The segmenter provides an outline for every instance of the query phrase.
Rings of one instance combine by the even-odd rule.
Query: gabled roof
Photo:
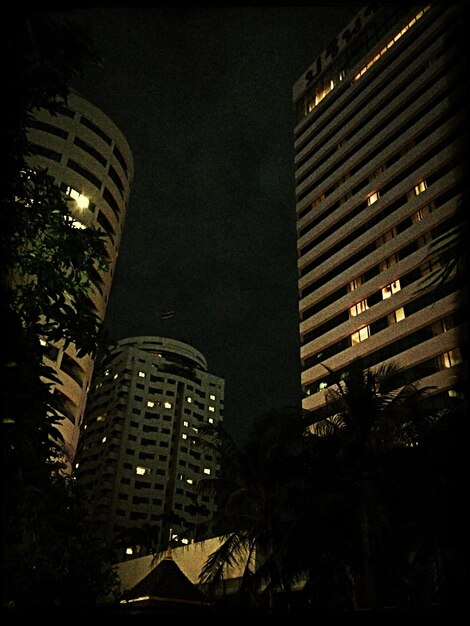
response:
[[[164,605],[171,603],[181,605],[209,605],[210,603],[202,592],[186,576],[175,562],[172,557],[167,555],[164,559],[141,580],[135,586],[128,590],[123,595],[123,600],[133,604],[159,604]]]

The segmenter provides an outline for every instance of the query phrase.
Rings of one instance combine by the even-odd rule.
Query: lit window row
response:
[[[430,4],[421,11],[413,17],[408,24],[395,35],[393,39],[388,42],[381,51],[380,51],[357,73],[353,79],[353,81],[357,81],[360,77],[364,75],[367,70],[371,67],[403,36],[425,13],[430,8]]]
[[[350,316],[356,316],[363,312],[369,308],[366,299],[365,299],[361,301],[349,308]]]
[[[324,98],[327,95],[332,91],[335,86],[333,79],[331,79],[329,83],[325,86],[323,90],[315,94],[315,99],[310,101],[308,107],[308,112],[312,111]]]
[[[161,406],[161,402],[159,401],[147,400],[146,405],[146,406],[150,408],[159,407]],[[163,402],[163,407],[169,409],[171,409],[173,405],[172,404],[172,403],[168,401],[164,401],[166,402]]]
[[[370,206],[376,202],[380,199],[380,192],[378,191],[374,191],[368,196],[367,201],[368,206]],[[414,186],[414,193],[416,196],[423,192],[427,189],[427,186],[426,181],[421,181],[421,182]]]
[[[188,403],[192,403],[192,397],[188,396],[187,395],[186,400]],[[216,399],[215,395],[211,394],[210,395],[210,400],[214,400]]]

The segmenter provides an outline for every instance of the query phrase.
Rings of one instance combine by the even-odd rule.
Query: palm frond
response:
[[[244,571],[252,565],[251,560],[251,543],[247,534],[240,531],[236,531],[224,536],[221,545],[208,556],[199,574],[199,583],[206,585],[206,591],[210,596],[218,592],[223,584],[224,578],[233,570],[242,568]]]

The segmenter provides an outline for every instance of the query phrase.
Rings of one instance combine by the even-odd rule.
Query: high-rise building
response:
[[[462,86],[466,80],[461,24],[463,17],[461,4],[441,4],[418,7],[399,5],[363,7],[294,85],[293,96],[296,111],[295,158],[299,302],[303,407],[312,412],[324,406],[326,390],[333,380],[323,363],[341,376],[356,359],[366,368],[393,362],[405,371],[396,389],[406,382],[434,387],[429,404],[436,409],[447,406],[451,398],[460,395],[468,371],[462,344],[466,331],[461,278],[455,271],[438,289],[428,281],[442,261],[430,255],[430,244],[456,224],[456,214],[468,184],[468,132]]]
[[[216,508],[213,498],[198,491],[198,482],[201,478],[218,476],[218,459],[212,452],[199,445],[196,439],[201,426],[223,422],[224,379],[208,372],[205,356],[189,345],[173,339],[157,337],[135,337],[121,340],[112,348],[94,376],[74,466],[74,476],[89,496],[92,506],[91,512],[98,533],[109,546],[114,547],[117,561],[145,554],[149,551],[167,548],[171,531],[183,544],[190,542],[196,525],[210,520]]]
[[[32,154],[28,158],[29,166],[46,168],[62,190],[72,198],[72,214],[78,229],[97,225],[106,235],[106,246],[109,268],[105,273],[97,269],[91,277],[93,291],[90,295],[90,306],[100,319],[104,319],[119,248],[133,176],[133,158],[127,141],[115,124],[99,109],[73,91],[61,113],[54,115],[45,110],[37,110],[28,124],[28,138],[32,145]],[[65,441],[65,452],[70,470],[75,453],[93,368],[93,356],[78,357],[74,344],[65,348],[62,342],[49,346],[47,364],[53,367],[60,381],[52,386],[53,393],[60,395],[63,418],[60,428]]]

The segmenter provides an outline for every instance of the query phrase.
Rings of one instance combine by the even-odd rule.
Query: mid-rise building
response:
[[[196,439],[201,426],[223,422],[224,379],[208,372],[206,359],[198,350],[180,341],[159,337],[135,337],[121,340],[113,347],[95,375],[87,407],[74,466],[74,476],[90,498],[93,520],[99,534],[108,545],[115,548],[116,561],[138,556],[167,547],[170,534],[176,536],[180,545],[190,542],[198,525],[211,519],[216,509],[214,499],[198,491],[198,481],[205,477],[217,477],[219,470],[218,459],[214,453],[199,445]]]
[[[90,278],[93,285],[89,300],[90,307],[100,319],[104,319],[114,273],[133,177],[133,158],[127,141],[115,124],[98,108],[73,91],[66,106],[56,115],[52,115],[46,110],[37,110],[28,124],[28,138],[31,143],[31,154],[28,158],[28,164],[32,167],[46,168],[62,190],[72,198],[72,214],[77,228],[98,227],[106,234],[106,246],[109,268],[104,272],[97,269]],[[61,383],[51,385],[53,393],[60,395],[63,418],[60,428],[65,441],[65,454],[69,470],[74,457],[93,369],[93,359],[91,355],[78,358],[74,344],[65,347],[62,341],[49,346],[47,364],[53,367]]]
[[[393,362],[405,371],[399,382],[434,387],[429,402],[436,409],[447,406],[451,398],[459,395],[467,378],[467,364],[462,347],[467,331],[461,276],[454,272],[438,289],[427,280],[442,262],[430,254],[432,242],[455,225],[457,211],[468,185],[468,151],[467,102],[462,87],[466,80],[462,34],[463,4],[410,5],[371,5],[361,10],[294,84],[293,95],[297,117],[295,129],[295,164],[299,298],[303,407],[313,412],[326,404],[325,395],[332,378],[323,363],[340,375],[358,358],[366,368]]]

